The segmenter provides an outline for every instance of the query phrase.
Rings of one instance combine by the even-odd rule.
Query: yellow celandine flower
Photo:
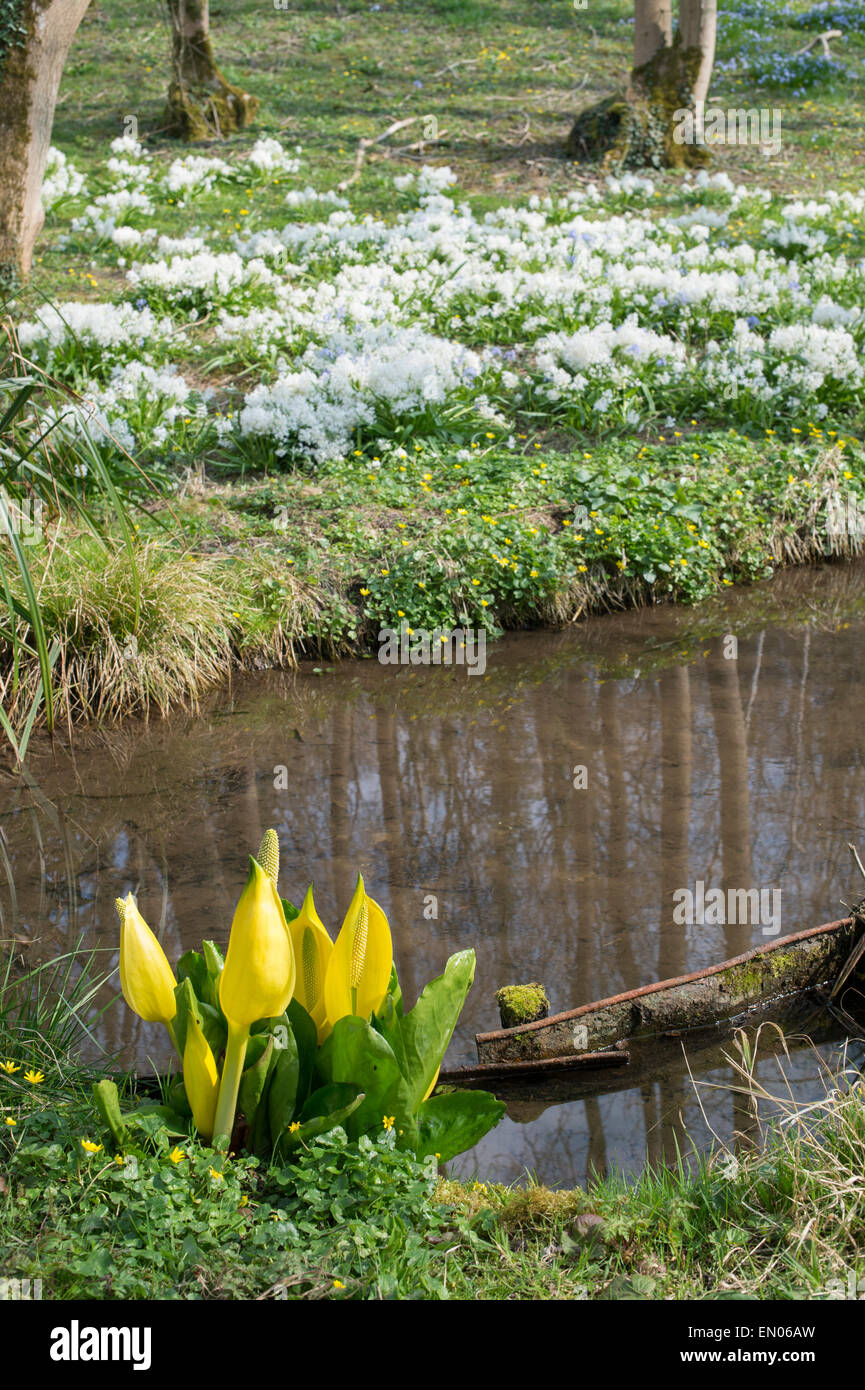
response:
[[[333,1288],[340,1290],[345,1289],[346,1286],[344,1282],[340,1280],[334,1280],[333,1284]]]
[[[20,1065],[11,1060],[4,1060],[0,1065],[0,1070],[1,1070],[8,1074],[13,1074],[21,1069]]]
[[[95,1143],[92,1141],[83,1139],[80,1141],[82,1147],[87,1153],[92,1154],[99,1153],[102,1149],[104,1145]]]
[[[217,1170],[211,1166],[209,1169],[209,1173],[212,1178],[219,1181],[223,1180],[223,1174],[221,1171]]]
[[[359,874],[354,894],[330,958],[325,979],[324,995],[326,1015],[331,1027],[342,1017],[354,1015],[367,1019],[380,1009],[388,990],[392,968],[392,940],[386,916],[380,906],[366,894],[362,878]]]
[[[386,1131],[390,1131],[393,1127],[395,1120],[395,1116],[385,1116],[383,1118],[383,1126]]]
[[[23,1078],[30,1083],[36,1085],[42,1083],[45,1079],[44,1074],[40,1071],[31,1068],[26,1071]]]
[[[174,1041],[173,1023],[176,1013],[175,989],[177,982],[162,947],[138,910],[134,897],[130,891],[124,899],[117,898],[115,904],[121,923],[119,968],[122,993],[129,1007],[145,1021],[162,1023],[167,1027]]]
[[[172,1150],[169,1155],[170,1160],[176,1165],[180,1163],[185,1157],[185,1152],[176,1145]]]
[[[5,1124],[10,1127],[15,1127],[17,1124],[17,1120],[11,1117],[5,1117]]]
[[[183,1058],[183,1076],[184,1086],[198,1132],[207,1143],[211,1140],[219,1091],[219,1075],[214,1055],[194,1014],[190,1012],[188,1018]]]
[[[117,1166],[123,1166],[125,1162],[125,1156],[121,1154],[115,1154],[114,1161]]]
[[[293,1133],[297,1131],[301,1127],[299,1121],[293,1121],[289,1126],[289,1133]]]
[[[305,895],[299,915],[289,923],[297,966],[295,997],[317,1025],[319,1045],[331,1030],[325,1010],[324,985],[328,967],[334,948],[333,944],[315,909],[312,884]]]

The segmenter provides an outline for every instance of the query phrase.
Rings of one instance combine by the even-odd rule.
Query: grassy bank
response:
[[[783,1103],[765,1144],[644,1175],[632,1184],[613,1177],[570,1191],[453,1182],[394,1148],[392,1131],[351,1146],[340,1132],[314,1140],[292,1165],[274,1168],[242,1155],[229,1158],[170,1132],[155,1117],[150,1131],[125,1153],[114,1152],[89,1098],[94,1072],[78,1065],[70,1048],[89,1000],[88,974],[77,965],[64,982],[21,972],[6,976],[0,994],[0,1254],[6,1278],[41,1279],[43,1298],[60,1299],[535,1299],[822,1299],[847,1296],[861,1275],[865,1220],[861,1175],[865,1158],[865,1105],[853,1071],[826,1077],[825,1100],[802,1109]],[[740,1083],[756,1104],[769,1098],[754,1077],[753,1056],[745,1050],[739,1063]],[[126,1078],[124,1096],[133,1097],[136,1083]]]
[[[630,10],[623,0],[583,13],[563,3],[543,9],[512,0],[502,10],[438,0],[331,15],[314,2],[266,13],[250,0],[213,12],[215,44],[228,73],[261,97],[258,125],[233,142],[187,150],[165,139],[160,127],[168,35],[149,5],[91,5],[63,81],[45,195],[49,215],[31,285],[9,306],[9,348],[0,389],[5,404],[31,379],[37,388],[6,428],[4,476],[45,505],[41,524],[17,554],[0,542],[0,675],[4,710],[18,732],[33,717],[114,716],[192,701],[233,669],[290,663],[299,653],[335,655],[375,650],[379,628],[506,628],[570,623],[586,613],[652,601],[692,601],[791,564],[858,553],[865,537],[865,468],[861,445],[865,400],[865,193],[861,191],[864,33],[849,15],[834,59],[793,55],[832,16],[803,4],[757,3],[722,14],[713,101],[782,113],[780,146],[730,145],[717,151],[708,175],[609,175],[561,155],[573,109],[611,89],[629,65]],[[417,123],[371,150],[351,183],[358,143],[409,117]],[[39,704],[51,670],[55,699]]]

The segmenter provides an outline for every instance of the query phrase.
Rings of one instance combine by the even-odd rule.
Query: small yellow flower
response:
[[[24,1079],[33,1085],[37,1085],[41,1083],[45,1080],[44,1074],[40,1071],[31,1068],[26,1071],[24,1075]]]
[[[11,1117],[5,1117],[5,1124],[11,1128],[17,1126],[17,1120]]]
[[[89,1140],[82,1139],[80,1142],[83,1149],[89,1154],[94,1154],[100,1152],[103,1148],[102,1144],[97,1144]]]
[[[289,1124],[289,1133],[293,1133],[297,1131],[301,1127],[300,1122],[296,1121]]]
[[[170,1160],[176,1165],[180,1163],[185,1157],[185,1152],[176,1145],[172,1150],[169,1155]]]
[[[114,1158],[114,1163],[118,1166],[123,1166],[125,1162],[125,1157],[121,1154],[116,1154]]]
[[[383,1118],[383,1125],[385,1130],[388,1131],[392,1129],[395,1121],[395,1116],[385,1116]]]
[[[367,588],[361,588],[360,591],[361,596],[368,596],[371,591]]]
[[[333,1281],[333,1288],[339,1290],[345,1289],[346,1286],[345,1283],[338,1279]]]
[[[13,1074],[21,1069],[20,1064],[17,1064],[13,1061],[8,1059],[0,1063],[0,1069],[9,1075]]]
[[[209,1173],[212,1178],[220,1182],[223,1178],[223,1173],[216,1169],[211,1166],[209,1169]]]

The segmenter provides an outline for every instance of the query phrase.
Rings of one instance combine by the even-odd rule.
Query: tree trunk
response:
[[[578,116],[568,138],[568,152],[579,157],[602,155],[602,167],[606,172],[631,167],[686,167],[708,163],[709,155],[702,141],[702,105],[708,92],[714,58],[717,0],[679,0],[679,27],[673,35],[671,0],[635,0],[634,64],[625,92],[594,104]]]
[[[209,35],[209,0],[167,0],[172,28],[172,51],[173,77],[168,96],[167,124],[169,132],[189,141],[222,138],[251,123],[258,109],[258,99],[226,81],[216,64]]]
[[[714,60],[717,24],[717,0],[680,0],[680,28],[682,48],[685,54],[696,53],[698,57],[692,84],[692,99],[694,103],[703,102],[707,99]]]
[[[672,43],[672,0],[635,0],[634,9],[634,46],[633,65],[636,70],[650,62],[660,50],[670,47]]]
[[[41,192],[59,83],[66,57],[75,33],[90,0],[21,0],[17,15],[17,29],[8,32],[0,32],[3,49],[0,59],[0,280],[7,288],[29,277],[34,245],[44,221]]]

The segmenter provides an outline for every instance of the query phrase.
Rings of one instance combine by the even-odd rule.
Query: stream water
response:
[[[784,934],[844,915],[840,902],[861,896],[846,842],[865,844],[865,739],[861,677],[865,635],[865,564],[783,573],[771,582],[692,609],[657,608],[596,618],[561,633],[516,633],[489,647],[484,675],[446,667],[384,667],[373,659],[243,678],[192,715],[77,733],[74,742],[36,745],[30,762],[31,786],[12,776],[0,778],[0,899],[3,938],[17,937],[33,959],[83,942],[105,948],[102,965],[116,963],[115,897],[131,888],[172,959],[207,935],[224,944],[249,853],[272,824],[282,843],[281,891],[297,903],[312,879],[320,916],[335,934],[359,869],[389,917],[404,994],[410,1002],[457,948],[477,948],[477,975],[447,1064],[475,1061],[474,1034],[498,1026],[494,992],[501,984],[541,980],[555,1011],[707,965]],[[684,1062],[647,1086],[630,1089],[621,1075],[614,1092],[550,1105],[526,1099],[476,1150],[452,1164],[452,1172],[512,1181],[528,1168],[550,1184],[583,1182],[590,1166],[635,1171],[650,1157],[671,1156],[685,1129],[699,1145],[743,1125],[730,1065],[714,1055],[690,1078]],[[123,1062],[144,1067],[167,1060],[164,1037],[121,1006],[110,1006],[99,1023],[98,1041]],[[764,890],[760,921],[681,923],[683,893],[705,888]],[[821,1092],[820,1064],[838,1045],[795,1053],[785,1067],[797,1097]],[[778,1063],[767,1057],[759,1075],[778,1077]]]

